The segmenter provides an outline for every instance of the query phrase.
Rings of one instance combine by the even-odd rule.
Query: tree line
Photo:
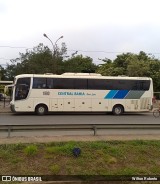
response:
[[[102,59],[103,64],[99,65],[94,64],[93,59],[87,56],[79,55],[72,54],[71,58],[67,56],[67,48],[65,43],[62,43],[61,47],[56,47],[54,52],[47,47],[41,43],[35,47],[31,50],[28,50],[24,53],[19,53],[19,57],[15,59],[12,59],[10,63],[7,63],[7,66],[5,68],[0,65],[0,80],[13,80],[15,76],[19,74],[32,73],[38,74],[51,73],[61,74],[67,72],[72,72],[95,73],[99,73],[105,76],[113,76],[124,75],[129,76],[150,77],[153,79],[154,87],[154,91],[160,91],[160,60],[156,58],[152,55],[147,54],[142,51],[137,54],[129,53],[125,53],[115,56],[117,57],[113,60],[106,58]]]

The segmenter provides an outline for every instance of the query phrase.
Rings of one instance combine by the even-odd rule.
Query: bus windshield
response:
[[[15,92],[15,100],[19,100],[26,99],[28,95],[30,87],[30,78],[29,77],[27,78],[20,78],[17,80]]]

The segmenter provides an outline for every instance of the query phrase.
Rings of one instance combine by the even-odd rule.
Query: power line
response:
[[[0,48],[6,48],[19,49],[34,49],[32,48],[25,47],[21,46],[19,47],[11,46],[0,46]]]
[[[112,54],[120,53],[124,53],[122,52],[116,51],[112,52],[114,51],[108,51],[94,50],[84,50],[78,49],[80,50],[76,49],[77,50],[71,49],[67,49],[67,51],[72,52],[78,51],[81,52],[94,52],[92,53],[96,52],[99,53],[97,52],[103,53],[101,52],[106,53],[114,53]],[[17,49],[21,48],[22,49],[32,49],[34,48],[30,48],[22,46],[18,47],[12,46],[0,46],[0,48],[6,48]]]
[[[78,50],[68,50],[66,51],[73,52],[77,51],[80,52],[85,52],[98,53],[109,53],[114,54],[119,53],[123,53],[125,52],[121,52],[115,51],[117,52],[111,51],[102,51],[98,50],[100,51],[96,50],[80,50],[76,49]]]
[[[13,59],[1,58],[0,59],[1,60],[11,60]]]
[[[76,49],[78,50],[68,50],[66,51],[73,52],[77,51],[80,52],[85,52],[100,53],[114,54],[129,53],[133,53],[133,54],[136,52],[126,51],[110,51],[96,50],[80,50]],[[153,54],[157,55],[160,54],[160,52],[146,52],[146,54],[151,55],[155,55]]]
[[[98,53],[102,53],[113,54],[117,54],[120,53],[118,54],[123,53],[133,53],[135,52],[127,51],[112,51],[98,50],[87,50],[75,49],[77,50],[73,49],[67,49],[67,51],[72,52],[78,51],[79,52],[83,52]],[[19,49],[33,49],[33,47],[31,48],[23,46],[17,46],[19,47],[13,46],[7,46],[1,45],[0,48],[4,48]],[[157,55],[160,54],[160,52],[147,52],[147,54],[152,54],[155,55],[153,54]]]

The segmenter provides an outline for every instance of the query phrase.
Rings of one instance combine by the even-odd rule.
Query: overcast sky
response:
[[[156,58],[160,57],[160,0],[0,0],[0,64],[5,64],[10,61],[7,59],[14,59],[19,56],[19,52],[25,52],[25,48],[10,48],[6,46],[15,47],[22,47],[31,48],[41,43],[52,48],[52,44],[43,35],[45,32],[54,43],[62,34],[65,38],[58,40],[58,45],[65,41],[68,49],[68,55],[71,55],[76,49],[80,55],[81,54],[92,57],[97,65],[100,62],[98,58],[102,59],[105,58],[115,59],[116,55],[122,52],[130,52],[137,53],[141,51],[154,54]]]

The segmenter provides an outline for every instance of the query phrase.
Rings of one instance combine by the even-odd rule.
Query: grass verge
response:
[[[87,176],[92,175],[160,175],[160,162],[159,158],[160,152],[160,141],[140,141],[113,141],[81,142],[62,142],[44,143],[40,144],[40,143],[29,145],[31,144],[16,144],[0,145],[0,162],[1,164],[0,175],[56,175],[83,175]],[[74,147],[82,149],[80,155],[76,157],[73,155],[73,151]]]

